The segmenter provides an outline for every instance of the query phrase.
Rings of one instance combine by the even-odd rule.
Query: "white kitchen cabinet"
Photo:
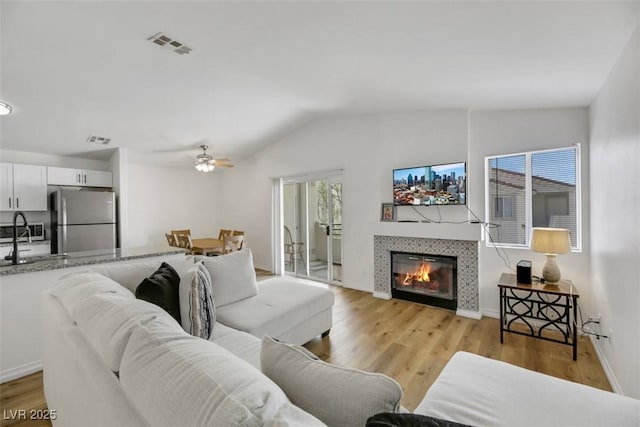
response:
[[[47,167],[47,183],[50,185],[77,186],[82,186],[82,171],[79,169],[68,168],[54,167]]]
[[[0,210],[5,211],[47,211],[47,172],[45,166],[34,165],[2,163],[0,166],[0,176],[2,179],[2,184],[0,184]]]
[[[107,187],[112,187],[112,172],[104,171],[86,170],[70,168],[52,167],[47,167],[47,181],[49,185],[74,186]]]
[[[83,177],[83,185],[95,187],[112,187],[113,178],[112,177],[112,172],[105,171],[85,170]]]

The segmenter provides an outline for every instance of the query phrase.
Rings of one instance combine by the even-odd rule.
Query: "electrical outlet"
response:
[[[599,324],[601,321],[601,314],[599,314],[595,316],[589,316],[588,319],[590,322],[597,323]]]

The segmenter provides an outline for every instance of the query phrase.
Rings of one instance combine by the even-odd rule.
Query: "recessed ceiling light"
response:
[[[87,142],[102,145],[106,145],[110,143],[111,139],[112,138],[101,137],[93,135],[89,135],[88,139],[87,137]]]
[[[193,48],[181,42],[176,40],[169,36],[160,32],[146,39],[155,44],[172,51],[181,55],[190,53],[193,49]]]
[[[11,114],[12,110],[13,110],[12,106],[7,103],[0,101],[0,116],[8,115]]]

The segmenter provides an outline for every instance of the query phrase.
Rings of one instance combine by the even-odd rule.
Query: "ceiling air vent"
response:
[[[172,51],[181,55],[190,53],[193,49],[193,48],[181,42],[176,40],[169,36],[165,34],[160,32],[148,38],[148,40],[164,48]]]
[[[106,145],[110,143],[111,142],[111,138],[101,137],[93,135],[89,135],[88,139],[87,137],[87,142],[96,144],[101,145]]]

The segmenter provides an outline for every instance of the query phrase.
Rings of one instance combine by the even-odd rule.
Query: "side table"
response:
[[[514,274],[503,273],[498,283],[500,294],[500,342],[503,343],[503,332],[509,332],[545,340],[562,343],[573,347],[573,361],[577,360],[577,329],[575,324],[577,313],[577,299],[579,295],[573,283],[565,279],[553,284],[534,283],[530,284],[518,284]],[[530,330],[524,332],[512,329],[514,322],[522,324]]]

